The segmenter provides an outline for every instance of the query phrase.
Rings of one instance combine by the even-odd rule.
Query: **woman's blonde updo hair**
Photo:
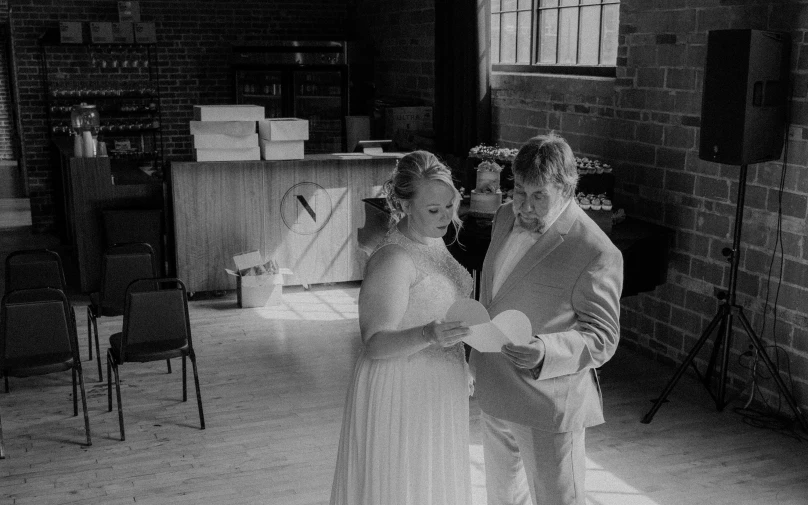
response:
[[[388,206],[391,211],[391,220],[393,224],[398,223],[405,215],[401,202],[410,200],[415,197],[417,186],[421,181],[434,180],[444,182],[454,191],[452,221],[455,226],[455,241],[462,225],[458,215],[458,210],[461,199],[460,195],[453,183],[451,172],[435,155],[426,151],[420,150],[411,152],[400,159],[390,179],[383,183]]]

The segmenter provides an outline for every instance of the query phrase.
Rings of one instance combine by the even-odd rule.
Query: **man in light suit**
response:
[[[517,309],[529,316],[535,337],[529,345],[508,344],[498,353],[471,352],[470,361],[476,376],[475,394],[482,411],[484,452],[488,505],[534,505],[585,504],[585,428],[604,423],[601,397],[595,369],[611,359],[619,340],[619,306],[623,273],[622,255],[596,223],[578,206],[573,196],[578,181],[575,157],[565,141],[553,134],[531,138],[519,151],[513,163],[514,181],[514,201],[500,207],[494,219],[491,243],[484,261],[481,279],[480,300],[492,318],[504,310]]]

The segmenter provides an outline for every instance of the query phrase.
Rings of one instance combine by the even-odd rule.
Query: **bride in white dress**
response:
[[[472,287],[472,277],[449,253],[442,239],[451,223],[459,224],[457,213],[460,197],[452,182],[450,171],[430,152],[416,151],[402,158],[387,186],[388,202],[397,221],[368,262],[359,297],[359,322],[363,345],[348,392],[331,497],[330,505],[467,505],[471,503],[469,448],[469,384],[463,346],[460,341],[470,330],[460,321],[441,321],[454,300],[470,297]]]

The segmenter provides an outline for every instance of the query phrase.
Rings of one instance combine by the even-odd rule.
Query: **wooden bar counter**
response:
[[[365,206],[362,199],[380,196],[383,184],[395,167],[396,157],[357,156],[348,158],[332,155],[311,155],[302,160],[274,161],[173,162],[170,170],[174,225],[176,272],[190,292],[235,289],[235,278],[225,273],[225,268],[234,268],[232,257],[239,253],[258,249],[267,258],[274,258],[280,266],[290,268],[295,275],[285,277],[286,284],[312,284],[361,280],[367,254],[361,250],[358,238],[365,223]]]

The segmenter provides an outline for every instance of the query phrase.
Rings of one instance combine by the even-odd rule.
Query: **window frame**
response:
[[[598,53],[602,55],[602,31],[603,7],[609,5],[618,5],[618,24],[616,28],[619,30],[619,8],[622,0],[601,0],[596,4],[584,4],[579,0],[577,4],[565,6],[559,5],[548,7],[541,7],[540,0],[531,0],[530,63],[491,63],[491,71],[498,72],[536,74],[549,74],[606,77],[616,77],[616,63],[605,65],[577,64],[551,64],[538,62],[539,48],[538,34],[540,17],[539,13],[543,10],[554,10],[559,12],[563,9],[577,9],[578,37],[576,41],[576,59],[580,58],[581,51],[580,36],[580,28],[582,20],[580,9],[586,6],[599,6],[601,11],[600,16]],[[513,10],[502,11],[501,7],[504,0],[500,0],[500,10],[493,14],[491,2],[488,2],[488,45],[490,52],[494,49],[492,41],[491,24],[495,14],[501,17],[504,13],[519,12],[519,4],[517,0]],[[500,54],[503,50],[501,24],[497,46]],[[518,53],[518,21],[516,39],[513,50]],[[558,49],[559,38],[556,34],[556,52]]]

